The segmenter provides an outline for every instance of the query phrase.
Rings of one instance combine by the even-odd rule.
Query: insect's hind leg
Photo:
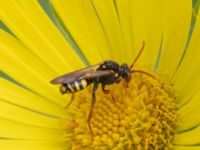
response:
[[[98,87],[99,83],[100,82],[95,82],[94,85],[92,93],[92,99],[91,106],[87,121],[91,136],[92,140],[93,138],[93,132],[92,131],[90,122],[93,114],[93,110],[95,105],[96,99],[96,91]]]
[[[75,97],[75,93],[72,93],[70,102],[65,106],[65,110],[66,109],[70,106],[73,101]]]

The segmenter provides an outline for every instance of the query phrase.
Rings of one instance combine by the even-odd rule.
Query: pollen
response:
[[[92,136],[88,126],[87,119],[91,103],[91,95],[92,87],[80,92],[76,96],[76,104],[69,108],[69,111],[73,113],[73,119],[69,120],[65,120],[65,129],[64,137],[65,141],[70,141],[72,150],[106,150],[110,149],[119,150],[130,150],[134,149],[139,150],[149,150],[170,149],[173,147],[170,143],[174,135],[177,124],[177,116],[173,86],[170,84],[140,73],[134,73],[128,87],[125,87],[123,83],[115,84],[107,87],[113,94],[115,100],[114,103],[111,94],[104,94],[99,87],[96,96],[96,102],[91,121]]]

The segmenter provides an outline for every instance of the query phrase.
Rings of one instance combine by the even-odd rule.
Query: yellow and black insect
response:
[[[144,41],[142,47],[134,61],[130,67],[125,63],[121,65],[114,61],[109,60],[103,61],[103,62],[96,65],[91,66],[72,72],[62,76],[58,77],[51,81],[52,84],[62,84],[60,88],[60,91],[62,94],[67,93],[72,93],[72,94],[81,90],[85,88],[91,84],[93,84],[92,97],[91,107],[88,118],[87,120],[90,131],[92,132],[90,124],[90,122],[95,104],[96,98],[95,93],[100,83],[104,93],[108,94],[112,94],[111,91],[105,89],[105,86],[110,84],[117,83],[122,79],[123,79],[127,82],[127,84],[130,79],[132,73],[137,72],[143,73],[153,77],[155,77],[146,72],[139,70],[132,70],[133,67],[137,61],[142,52],[144,48]],[[71,100],[67,106],[68,107],[71,103],[73,100],[73,95],[71,99]]]

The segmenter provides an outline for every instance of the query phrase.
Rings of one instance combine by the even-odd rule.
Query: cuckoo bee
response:
[[[109,94],[109,92],[112,96],[114,102],[114,98],[110,90],[105,89],[106,85],[110,85],[116,83],[118,83],[122,78],[127,84],[130,79],[132,73],[137,72],[145,74],[150,76],[154,79],[154,76],[144,71],[140,70],[132,70],[133,67],[137,61],[141,54],[144,48],[144,41],[141,48],[133,63],[129,66],[125,63],[121,65],[120,65],[116,62],[111,60],[107,60],[95,65],[84,68],[73,72],[60,76],[51,81],[52,84],[61,84],[60,91],[62,94],[67,93],[72,93],[72,97],[70,102],[68,103],[67,107],[70,105],[74,98],[73,98],[74,93],[79,91],[85,88],[91,84],[93,84],[92,97],[91,107],[90,110],[87,121],[88,123],[89,130],[92,132],[90,124],[90,121],[93,113],[93,109],[95,105],[96,97],[95,95],[98,87],[101,83],[101,87],[104,93]]]

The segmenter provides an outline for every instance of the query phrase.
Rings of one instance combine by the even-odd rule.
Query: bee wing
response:
[[[52,84],[63,84],[72,82],[87,74],[91,74],[95,72],[96,72],[96,70],[99,66],[101,64],[95,64],[97,65],[90,66],[76,71],[68,73],[68,74],[63,75],[56,78],[51,81]]]
[[[83,75],[78,78],[79,80],[83,79],[87,79],[98,78],[104,76],[110,76],[114,74],[115,73],[111,70],[98,70],[94,72],[90,72],[89,74],[89,72]]]

